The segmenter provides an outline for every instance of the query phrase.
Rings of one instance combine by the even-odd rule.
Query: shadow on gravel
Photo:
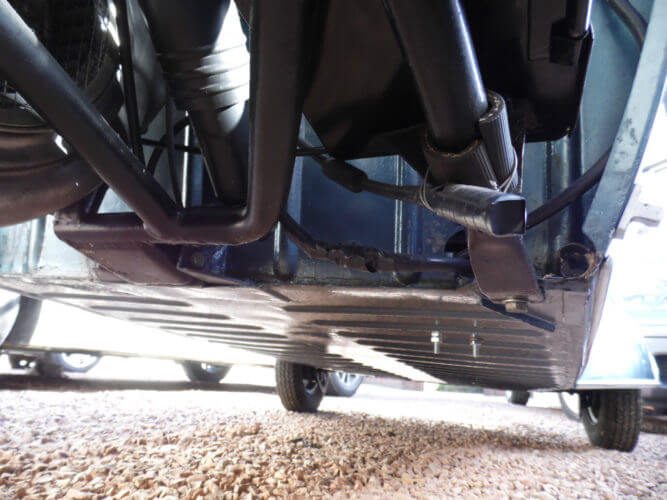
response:
[[[174,382],[96,379],[50,378],[33,375],[0,374],[0,390],[11,391],[27,391],[31,390],[55,392],[70,391],[88,393],[106,391],[201,391],[238,393],[243,392],[270,394],[276,394],[275,387],[246,384]],[[409,425],[430,426],[444,426],[457,433],[469,434],[472,438],[494,443],[498,448],[515,449],[554,449],[577,452],[589,449],[588,445],[579,445],[556,433],[534,432],[530,425],[518,425],[517,430],[525,431],[516,433],[499,430],[472,429],[468,427],[450,423],[435,422],[431,423],[415,422],[406,417],[405,423]],[[646,414],[642,423],[642,432],[667,435],[667,416],[656,417]],[[308,417],[324,421],[332,421],[355,417],[334,411],[321,411]],[[486,408],[492,403],[485,401],[452,401],[472,412]],[[410,399],[417,400],[429,398],[425,393],[408,393],[404,399],[394,397],[389,399],[397,399],[396,404],[407,404]],[[517,411],[531,411],[544,414],[559,415],[561,410],[553,408],[516,408]],[[375,395],[371,396],[363,395],[365,399],[377,400],[386,399]],[[374,417],[382,421],[382,417]]]
[[[667,434],[667,416],[645,416],[642,423],[642,432],[650,433],[655,434]]]
[[[0,390],[9,390],[20,391],[25,390],[90,392],[107,391],[141,390],[160,391],[185,391],[194,390],[218,392],[253,392],[269,394],[274,394],[276,390],[272,387],[248,384],[202,383],[180,382],[146,381],[116,380],[94,379],[50,378],[28,375],[0,375]]]
[[[442,434],[452,436],[452,442],[444,441],[449,446],[468,446],[472,443],[481,442],[480,446],[490,446],[505,450],[556,450],[566,452],[583,452],[593,448],[586,442],[578,443],[573,441],[571,436],[564,436],[558,433],[552,433],[527,425],[517,425],[514,431],[473,428],[469,426],[450,422],[425,422],[417,421],[411,418],[406,418],[398,423],[399,432],[371,431],[362,432],[367,436],[375,436],[379,439],[393,438],[402,439],[401,430],[405,430],[406,435],[413,433],[430,434],[436,436]],[[356,425],[360,422],[364,422],[369,418],[376,420],[378,430],[397,425],[394,418],[387,418],[365,414],[359,415],[341,413],[334,411],[320,411],[307,417],[318,420],[331,421],[343,421],[348,425]]]
[[[425,422],[411,418],[399,419],[374,416],[367,414],[350,414],[327,411],[313,414],[301,414],[300,418],[313,419],[312,428],[317,428],[317,421],[337,421],[348,429],[360,429],[356,432],[360,438],[370,438],[371,442],[376,439],[381,442],[394,438],[399,444],[408,441],[415,435],[431,436],[432,443],[441,442],[443,450],[453,448],[480,448],[500,450],[513,452],[523,450],[570,452],[580,453],[594,449],[586,440],[574,440],[571,435],[565,435],[558,432],[551,432],[540,427],[518,424],[512,430],[475,428],[468,425],[450,422]],[[369,420],[373,424],[368,426]]]

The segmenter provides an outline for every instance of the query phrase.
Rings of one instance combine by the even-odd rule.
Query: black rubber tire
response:
[[[506,398],[509,403],[516,405],[526,406],[530,398],[530,392],[521,390],[513,390],[511,391],[506,391]]]
[[[317,369],[309,366],[278,360],[275,367],[276,381],[276,389],[284,408],[290,411],[301,412],[316,412],[323,398],[324,394],[321,384],[316,383],[308,388],[304,380],[313,381],[317,381]]]
[[[351,397],[355,395],[359,387],[363,381],[363,377],[359,375],[354,374],[354,379],[347,382],[345,380],[341,380],[340,375],[344,372],[330,372],[328,377],[327,390],[326,394],[329,395],[339,397]]]
[[[36,360],[33,369],[36,374],[42,377],[49,378],[63,378],[65,371],[61,365],[56,361],[52,360],[48,355],[46,357]]]
[[[67,359],[67,355],[77,354],[81,353],[50,352],[46,352],[36,358],[34,366],[34,371],[39,375],[50,378],[58,378],[63,377],[65,373],[86,373],[99,363],[101,356],[86,354],[89,358],[87,363],[82,365],[74,364]]]
[[[642,408],[640,390],[601,390],[583,393],[581,397],[581,419],[591,444],[598,447],[628,452],[632,451],[636,446],[641,428]]]
[[[49,352],[46,356],[46,360],[51,363],[60,366],[64,372],[71,373],[86,373],[96,366],[101,359],[101,356],[92,354],[84,353]],[[85,356],[84,360],[87,364],[75,364],[67,358],[71,355],[81,355]]]
[[[192,361],[181,362],[186,375],[191,382],[210,383],[219,383],[228,373],[231,367],[228,365],[215,365]]]

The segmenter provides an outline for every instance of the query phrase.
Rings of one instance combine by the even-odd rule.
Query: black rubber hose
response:
[[[610,7],[626,26],[641,49],[641,47],[644,43],[647,26],[647,22],[628,0],[608,0]]]
[[[229,0],[199,0],[195,3],[181,0],[140,0],[141,5],[172,97],[177,108],[188,112],[193,131],[197,138],[215,194],[224,203],[231,206],[241,206],[246,199],[248,168],[248,118],[246,102],[249,96],[250,61],[246,42],[234,3]]]
[[[593,166],[567,188],[556,196],[528,214],[526,229],[532,228],[556,214],[568,206],[599,182],[602,176],[611,152],[611,147],[596,161]],[[609,5],[629,29],[641,49],[644,42],[647,23],[638,11],[632,6],[628,0],[608,0]]]
[[[525,230],[525,199],[515,194],[469,185],[451,183],[438,188],[428,187],[424,185],[398,186],[369,179],[365,172],[348,163],[319,154],[314,156],[315,161],[319,163],[325,176],[349,190],[356,193],[364,191],[388,198],[409,202],[422,206],[439,216],[460,224],[468,229],[474,229],[491,235],[502,236],[513,234],[523,234]],[[300,144],[306,147],[310,147],[303,139]]]
[[[529,213],[527,218],[526,229],[529,229],[541,223],[559,212],[575,201],[596,184],[602,176],[611,151],[609,148],[596,162],[590,169],[559,194],[542,205]]]

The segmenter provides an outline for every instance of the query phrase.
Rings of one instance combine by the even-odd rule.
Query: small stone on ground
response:
[[[66,386],[62,392],[51,386],[6,384],[0,374],[0,498],[186,498],[354,497],[369,498],[503,497],[558,498],[667,497],[667,435],[643,433],[633,454],[591,448],[582,427],[554,408],[511,407],[500,398],[444,393],[422,393],[364,386],[355,398],[326,398],[318,415],[291,414],[281,409],[277,397],[269,388],[261,391],[180,389],[134,390],[129,382],[120,387],[102,383],[99,390]]]

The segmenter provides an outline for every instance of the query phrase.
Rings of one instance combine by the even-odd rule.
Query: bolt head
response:
[[[504,302],[506,312],[510,313],[519,314],[524,314],[528,313],[528,305],[527,301],[519,299],[512,299]]]
[[[206,260],[205,256],[200,252],[196,252],[192,254],[190,258],[191,264],[195,267],[200,268],[205,266]]]

